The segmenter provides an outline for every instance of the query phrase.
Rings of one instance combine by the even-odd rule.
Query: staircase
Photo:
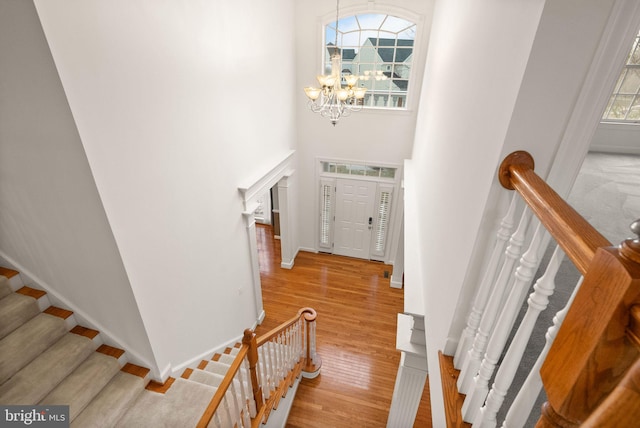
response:
[[[76,324],[72,311],[51,306],[45,292],[22,285],[18,272],[0,267],[0,405],[68,405],[71,427],[137,427],[256,426],[267,419],[262,417],[255,423],[248,416],[255,417],[257,412],[254,399],[243,399],[247,402],[246,411],[242,408],[238,417],[229,412],[229,404],[225,400],[226,410],[219,415],[211,405],[212,400],[221,384],[242,390],[242,394],[253,392],[250,380],[241,381],[242,385],[227,373],[233,364],[242,345],[226,349],[223,354],[216,354],[210,361],[202,361],[197,368],[187,368],[179,379],[170,378],[162,385],[150,380],[148,369],[128,363],[125,351],[102,343],[99,332]],[[202,424],[201,419],[208,410],[213,422]],[[226,397],[226,389],[217,393]]]

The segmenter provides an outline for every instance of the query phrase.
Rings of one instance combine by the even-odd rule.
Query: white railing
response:
[[[596,231],[533,172],[533,162],[527,153],[517,152],[506,158],[500,172],[500,181],[506,188],[517,189],[496,234],[495,244],[473,302],[452,363],[458,371],[457,392],[466,395],[457,415],[475,428],[519,428],[524,427],[543,387],[545,361],[567,314],[573,314],[571,327],[564,330],[565,340],[561,353],[556,352],[551,365],[564,365],[573,357],[570,346],[566,345],[567,337],[575,337],[574,330],[584,329],[584,334],[590,333],[584,326],[582,310],[570,311],[584,278],[576,276],[576,284],[564,280],[563,289],[572,297],[553,319],[553,324],[535,328],[543,312],[547,309],[556,289],[556,277],[566,252],[579,273],[585,275],[589,270],[598,271],[599,278],[589,282],[590,293],[598,297],[605,288],[613,290],[632,283],[635,266],[640,263],[640,238],[623,242],[619,251],[596,257],[598,249],[611,248],[611,244]],[[596,386],[575,381],[570,390],[564,385],[555,388],[556,402],[560,390],[565,396],[578,397],[579,407],[560,409],[567,415],[593,411],[593,406],[608,391],[603,387],[595,398],[585,398]],[[618,341],[615,346],[609,346],[606,358],[594,351],[587,357],[594,359],[593,367],[602,363],[620,375],[628,365],[631,353]],[[525,380],[518,385],[514,384],[515,375],[524,367],[523,360],[533,333],[546,331],[546,342]],[[559,416],[551,402],[544,407],[541,426],[574,426],[565,415]],[[559,242],[542,274],[536,281],[524,307],[525,300],[550,240],[550,233]],[[617,323],[620,318],[603,318],[603,325],[591,331],[610,331],[617,335],[625,330]],[[608,272],[615,263],[606,261],[609,256],[623,261],[616,266],[622,279],[606,284]],[[597,302],[600,298],[582,293],[581,306],[607,307],[606,303]],[[576,375],[594,379],[586,365],[576,370]],[[512,231],[519,205],[524,205],[516,230]],[[606,339],[589,338],[590,342],[613,340],[604,333],[600,333]],[[508,398],[513,401],[508,409],[501,409]],[[619,299],[620,310],[626,310],[628,304]],[[547,368],[547,382],[555,376]],[[621,368],[612,365],[616,355]],[[636,315],[640,319],[640,303]],[[526,309],[517,327],[516,322]],[[542,345],[543,337],[536,339]],[[537,218],[531,223],[534,213]]]

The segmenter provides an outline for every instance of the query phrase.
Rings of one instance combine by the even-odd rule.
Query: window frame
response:
[[[601,123],[640,124],[640,30],[634,38],[631,48],[626,58],[625,63],[619,75],[611,95],[610,96],[605,109],[601,118]],[[631,99],[629,106],[624,113],[624,118],[615,117],[615,118],[608,117],[615,102],[620,97],[630,97]],[[622,92],[624,82],[629,73],[636,73],[636,83],[635,92]],[[629,115],[633,110],[637,117],[632,119],[628,119]],[[632,58],[635,58],[635,63],[630,63]]]
[[[421,16],[404,9],[388,5],[382,6],[372,6],[365,8],[359,7],[341,8],[338,20],[340,21],[357,15],[380,14],[402,19],[411,23],[415,31],[412,48],[412,55],[409,74],[407,80],[407,91],[401,93],[405,100],[403,107],[386,106],[364,105],[362,111],[374,112],[383,111],[387,113],[413,111],[422,82],[416,80],[417,69],[424,69],[424,52],[420,51],[422,47],[420,42],[422,33],[423,21]],[[320,58],[320,73],[325,74],[331,51],[326,44],[327,26],[331,25],[335,26],[336,16],[334,12],[325,16],[320,23],[320,39],[319,44],[321,49]],[[395,92],[386,91],[386,93],[379,93],[395,99]],[[396,65],[402,63],[391,63],[392,68]],[[347,49],[352,47],[347,45]]]

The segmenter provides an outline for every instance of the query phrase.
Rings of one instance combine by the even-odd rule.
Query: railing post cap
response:
[[[636,235],[636,239],[632,238],[626,240],[622,242],[621,247],[621,251],[622,255],[628,259],[632,260],[637,263],[640,263],[640,219],[639,219],[630,224],[630,230]]]
[[[534,170],[535,165],[533,157],[527,151],[515,151],[508,155],[502,162],[499,169],[498,176],[499,181],[503,187],[510,190],[515,190],[511,182],[511,173],[509,168],[516,165],[521,165],[529,169]]]

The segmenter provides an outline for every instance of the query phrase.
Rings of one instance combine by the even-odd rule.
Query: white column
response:
[[[243,215],[245,222],[250,250],[250,254],[252,270],[254,295],[255,297],[256,313],[256,317],[258,324],[261,324],[265,316],[263,305],[261,285],[259,265],[258,254],[256,230],[254,212],[244,212]]]
[[[288,173],[277,184],[280,215],[281,259],[281,268],[291,269],[294,265],[295,253],[292,241],[291,213],[292,207],[290,206],[289,195],[289,179],[292,173]]]
[[[420,402],[428,373],[423,317],[404,314],[398,314],[397,349],[401,351],[401,359],[397,375],[386,428],[404,427],[413,426]]]

